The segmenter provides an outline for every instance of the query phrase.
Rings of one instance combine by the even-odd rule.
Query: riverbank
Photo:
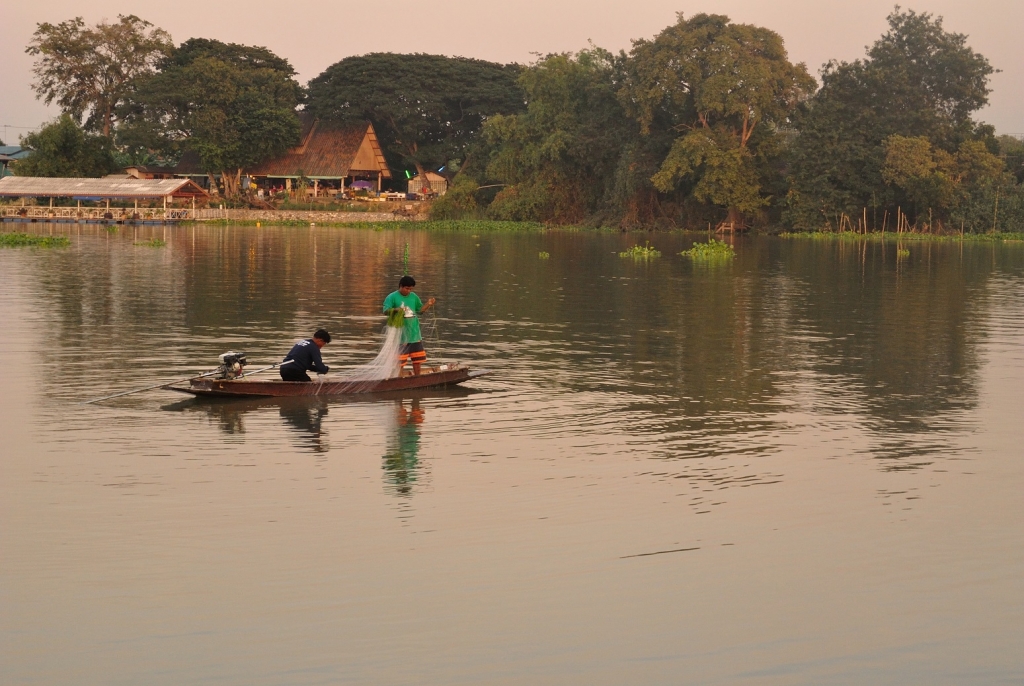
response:
[[[1024,242],[1024,233],[1018,232],[1011,232],[984,234],[973,233],[955,234],[937,234],[906,232],[902,233],[886,232],[872,232],[868,233],[844,232],[784,232],[777,234],[780,238],[792,239],[817,240],[838,240],[856,242],[870,241],[907,242],[935,241],[948,242]]]
[[[202,223],[219,223],[242,224],[258,222],[269,225],[315,224],[320,225],[348,225],[355,222],[398,222],[421,221],[427,217],[421,214],[405,213],[401,207],[392,212],[299,210],[216,209],[198,211],[194,221]]]
[[[397,219],[393,217],[375,220],[366,218],[367,213],[363,213],[359,220],[345,221],[332,221],[318,217],[311,220],[299,219],[278,219],[270,221],[247,219],[223,219],[189,222],[200,225],[267,226],[285,226],[306,227],[313,225],[318,227],[371,229],[377,231],[414,228],[431,231],[482,233],[538,232],[553,228],[540,223],[480,220],[457,220]],[[561,230],[576,231],[578,227],[555,227]]]

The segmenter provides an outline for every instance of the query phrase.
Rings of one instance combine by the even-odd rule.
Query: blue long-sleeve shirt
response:
[[[315,343],[312,339],[306,339],[296,343],[284,359],[284,361],[293,360],[285,367],[305,371],[314,371],[320,374],[327,374],[330,368],[323,363],[319,347]]]

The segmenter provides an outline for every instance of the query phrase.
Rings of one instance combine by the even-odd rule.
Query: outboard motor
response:
[[[219,355],[219,359],[221,364],[216,371],[220,374],[215,378],[226,379],[234,379],[242,376],[243,370],[247,363],[246,357],[245,353],[230,351]]]

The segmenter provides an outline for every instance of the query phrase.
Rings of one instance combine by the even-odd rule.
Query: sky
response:
[[[890,0],[506,0],[502,2],[474,0],[391,4],[367,2],[302,3],[175,0],[169,4],[119,0],[35,0],[0,0],[0,22],[4,37],[0,44],[0,138],[9,144],[59,113],[36,99],[31,88],[33,58],[23,52],[38,22],[56,23],[80,15],[89,24],[132,12],[168,31],[177,44],[193,36],[265,46],[293,62],[303,84],[343,57],[371,52],[422,52],[479,58],[493,61],[529,63],[539,54],[579,50],[591,43],[615,51],[630,48],[632,39],[653,37],[683,12],[687,17],[700,12],[727,14],[735,22],[758,24],[778,32],[784,39],[792,61],[805,62],[813,75],[828,59],[854,60],[887,29],[885,19],[895,4]],[[972,48],[986,56],[1000,72],[992,77],[990,105],[976,116],[1004,133],[1024,133],[1024,44],[1019,30],[1024,23],[1024,3],[1019,0],[905,0],[902,7],[944,16],[946,30],[967,34]]]

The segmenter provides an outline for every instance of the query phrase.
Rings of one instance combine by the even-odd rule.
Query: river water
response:
[[[694,237],[652,234],[661,257],[641,262],[619,256],[638,236],[576,232],[480,234],[323,228],[186,227],[141,229],[35,225],[28,230],[69,235],[70,249],[0,249],[0,361],[5,377],[0,407],[0,668],[3,684],[987,684],[1024,682],[1024,244],[910,244],[910,257],[897,260],[894,244],[748,238],[739,240],[733,264],[697,267],[678,254]],[[158,390],[90,406],[80,401],[210,369],[224,350],[244,350],[253,364],[278,362],[294,341],[325,325],[335,338],[323,355],[336,368],[372,359],[383,323],[378,309],[406,267],[439,306],[423,318],[428,354],[495,370],[458,391],[362,402],[320,400],[201,402]],[[135,245],[156,236],[166,247]]]

